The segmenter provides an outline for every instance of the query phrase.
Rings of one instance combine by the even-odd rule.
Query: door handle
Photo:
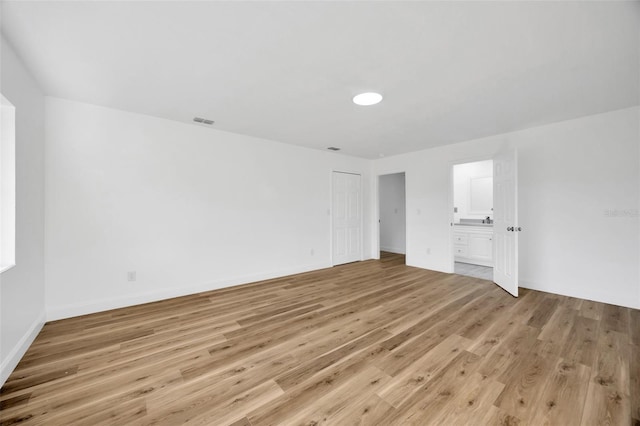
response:
[[[507,229],[505,230],[510,231],[514,231],[514,227],[507,227]]]
[[[516,230],[517,231],[519,232],[523,230],[522,229],[521,227],[517,227]]]

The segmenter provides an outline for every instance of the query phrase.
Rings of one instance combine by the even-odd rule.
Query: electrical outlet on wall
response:
[[[426,254],[429,255],[431,254],[431,248],[426,248]]]
[[[133,282],[136,281],[136,271],[129,271],[127,274],[127,278],[129,282]]]
[[[315,249],[312,248],[310,251],[310,255],[313,256],[315,255]]]

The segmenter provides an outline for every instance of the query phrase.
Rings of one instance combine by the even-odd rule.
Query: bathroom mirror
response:
[[[487,176],[485,177],[474,177],[470,178],[470,206],[469,213],[474,214],[484,214],[488,215],[492,214],[493,206],[493,176]]]

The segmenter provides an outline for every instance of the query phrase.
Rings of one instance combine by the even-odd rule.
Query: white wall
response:
[[[405,177],[404,173],[396,173],[394,174],[379,176],[379,184],[380,246],[380,250],[395,253],[405,254],[406,250],[406,224]]]
[[[533,129],[523,133],[518,139],[519,159],[519,207],[520,223],[528,231],[521,233],[520,254],[520,277],[522,285],[530,288],[626,306],[640,308],[640,278],[638,267],[640,232],[640,221],[637,208],[640,198],[639,174],[640,124],[637,107]]]
[[[449,212],[452,164],[491,158],[501,146],[516,146],[519,152],[519,225],[524,228],[520,236],[520,285],[545,291],[636,308],[640,307],[640,272],[638,267],[640,232],[638,212],[640,185],[640,159],[639,108],[635,107],[497,136],[376,160],[374,170],[377,175],[406,171],[407,217],[407,264],[451,273],[452,255]]]
[[[46,237],[47,305],[49,319],[65,317],[331,266],[330,209],[331,171],[338,170],[363,173],[365,229],[371,229],[370,180],[371,161],[218,131],[214,129],[53,98],[47,98],[46,197]],[[371,257],[371,234],[366,232],[364,258]],[[137,271],[137,282],[127,282],[127,271]]]
[[[1,69],[0,92],[15,106],[16,118],[16,225],[15,266],[0,275],[0,387],[5,381],[41,328],[45,319],[44,252],[44,98],[38,86],[3,37],[0,45]]]
[[[457,207],[457,212],[454,212],[454,222],[459,222],[461,218],[470,219],[484,219],[488,216],[493,219],[493,212],[490,210],[480,213],[471,210],[471,183],[472,179],[492,177],[493,173],[493,162],[489,160],[468,163],[458,164],[453,167],[453,183],[454,207]],[[492,199],[492,193],[485,198]]]

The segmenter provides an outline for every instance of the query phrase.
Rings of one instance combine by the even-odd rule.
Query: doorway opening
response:
[[[401,261],[405,264],[406,248],[406,191],[405,172],[383,175],[379,175],[379,235],[380,259],[383,261],[388,260]]]
[[[494,214],[493,203],[493,160],[485,160],[453,165],[453,245],[453,269],[454,273],[493,281],[494,252],[493,247],[494,234],[493,225]]]

